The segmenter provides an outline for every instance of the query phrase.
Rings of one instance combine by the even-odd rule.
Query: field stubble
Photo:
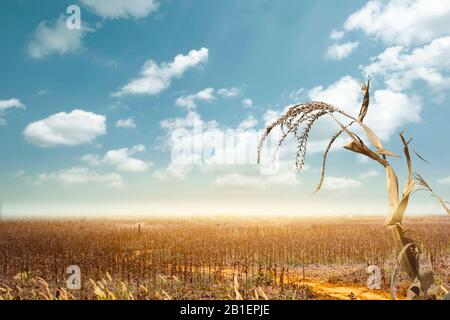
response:
[[[134,221],[104,220],[42,221],[4,221],[0,223],[0,299],[387,299],[395,257],[388,232],[383,227],[383,218],[352,218],[309,219],[303,218],[263,219],[154,219]],[[425,267],[434,271],[440,286],[449,288],[450,236],[450,220],[446,217],[425,217],[406,220],[405,226],[411,237],[418,240],[422,248],[421,262]],[[378,265],[382,272],[382,290],[367,290],[367,265]],[[72,264],[81,268],[82,284],[81,290],[70,290],[66,288],[67,275],[66,270]],[[406,283],[399,278],[400,293],[406,293]]]

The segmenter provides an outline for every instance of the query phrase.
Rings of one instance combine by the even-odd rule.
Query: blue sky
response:
[[[278,172],[267,176],[251,159],[243,162],[206,163],[195,154],[182,154],[184,161],[181,165],[172,150],[186,146],[186,141],[174,141],[174,132],[188,132],[206,148],[211,146],[211,139],[229,131],[239,132],[238,143],[215,151],[223,154],[249,152],[241,142],[248,138],[254,143],[261,130],[290,104],[314,100],[332,103],[355,115],[361,103],[361,82],[372,76],[372,105],[367,121],[389,148],[401,152],[398,133],[404,130],[413,139],[414,149],[430,161],[431,166],[415,158],[416,170],[425,176],[444,198],[450,198],[450,181],[448,129],[450,76],[450,6],[448,1],[403,0],[383,1],[264,1],[159,1],[155,0],[111,1],[88,0],[70,1],[21,1],[3,0],[0,12],[2,48],[0,52],[0,130],[0,194],[6,216],[84,216],[218,214],[292,214],[305,215],[328,214],[385,214],[385,183],[383,169],[339,148],[332,151],[325,188],[320,195],[311,196],[320,174],[321,153],[336,128],[330,120],[318,123],[311,136],[306,170],[298,175],[293,170],[295,143],[289,140],[280,155]],[[410,211],[414,214],[442,212],[434,200],[425,194],[417,194]],[[66,9],[75,3],[81,9],[81,30],[68,30]],[[403,179],[403,161],[393,161]],[[199,136],[195,131],[196,125],[203,128]]]

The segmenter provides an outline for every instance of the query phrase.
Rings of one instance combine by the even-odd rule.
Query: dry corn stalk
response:
[[[430,192],[441,204],[449,215],[450,213],[447,203],[435,193],[424,179],[418,174],[414,174],[409,147],[411,140],[406,140],[402,132],[400,138],[403,144],[403,152],[406,159],[408,170],[408,177],[401,194],[397,175],[389,162],[387,157],[398,157],[398,155],[386,149],[371,128],[364,124],[364,119],[368,112],[370,99],[370,78],[368,83],[363,85],[364,98],[358,118],[352,116],[332,105],[321,102],[313,102],[295,105],[289,108],[285,114],[265,129],[258,147],[258,162],[260,161],[261,151],[265,140],[272,130],[277,127],[281,128],[282,135],[279,141],[277,151],[290,133],[296,137],[298,144],[296,156],[296,166],[298,171],[302,170],[305,159],[309,134],[315,122],[320,118],[326,115],[331,116],[341,129],[330,140],[323,157],[322,172],[316,192],[320,191],[325,175],[327,158],[332,146],[339,136],[345,133],[351,140],[344,148],[367,157],[383,166],[386,171],[387,187],[390,209],[390,213],[385,223],[385,227],[391,231],[398,256],[398,264],[407,275],[412,283],[410,289],[413,293],[413,298],[423,299],[428,298],[427,291],[434,282],[432,274],[420,272],[419,257],[420,250],[413,240],[406,237],[402,224],[402,220],[408,206],[410,196],[419,187]],[[372,150],[360,137],[349,129],[355,122],[362,128],[368,141],[374,146]],[[340,114],[349,120],[349,124],[344,125],[333,115]],[[396,272],[394,272],[392,284],[395,285]],[[395,287],[391,296],[395,299]],[[420,159],[425,160],[416,153]]]

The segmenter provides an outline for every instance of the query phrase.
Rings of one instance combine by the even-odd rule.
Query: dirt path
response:
[[[305,281],[299,281],[299,283],[302,283],[308,286],[316,293],[320,295],[328,296],[333,299],[346,300],[352,299],[359,300],[390,300],[390,293],[383,290],[371,290],[365,287],[356,285],[338,284],[325,282],[323,281],[311,279],[305,279]]]
[[[332,283],[312,278],[304,278],[300,275],[290,275],[290,281],[300,285],[302,284],[310,287],[312,291],[321,296],[328,297],[331,299],[344,300],[390,300],[391,298],[389,291],[383,290],[371,290],[364,286],[360,285],[341,283]],[[147,250],[140,250],[130,253],[125,253],[124,256],[128,256],[132,258],[143,254],[147,252]],[[231,277],[234,274],[232,268],[226,268],[221,271]]]

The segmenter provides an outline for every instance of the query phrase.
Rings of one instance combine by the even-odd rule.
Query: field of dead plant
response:
[[[351,218],[309,219],[301,218],[264,219],[158,219],[134,221],[104,220],[42,221],[0,221],[0,299],[389,299],[390,278],[395,265],[396,254],[393,249],[389,232],[384,229],[382,218]],[[420,244],[422,265],[436,273],[436,294],[443,295],[450,285],[450,220],[444,216],[407,219],[404,224],[407,234]],[[367,289],[367,265],[379,266],[381,273],[381,290]],[[81,272],[81,289],[67,289],[67,266],[78,265]],[[400,298],[408,286],[401,281],[406,277],[401,273],[398,283]]]

